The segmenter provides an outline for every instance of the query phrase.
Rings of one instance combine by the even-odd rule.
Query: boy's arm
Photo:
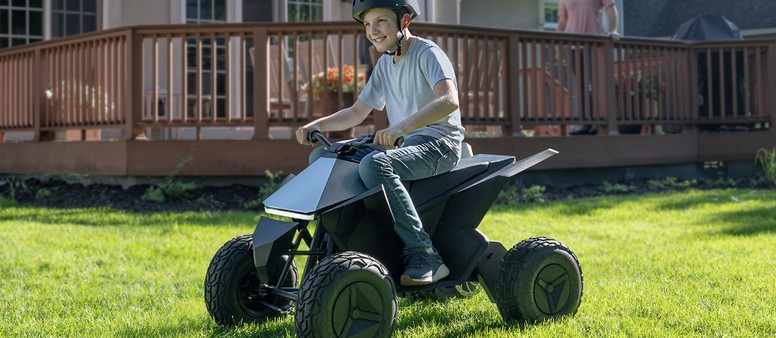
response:
[[[434,91],[437,97],[415,113],[406,118],[397,124],[376,132],[374,142],[388,149],[395,148],[394,142],[401,137],[418,128],[432,124],[442,119],[454,111],[459,108],[458,91],[454,82],[450,79],[445,79],[437,82],[434,86]]]
[[[335,131],[344,130],[355,126],[364,121],[372,110],[372,108],[368,106],[361,101],[357,99],[355,103],[351,106],[343,109],[331,115],[325,116],[315,120],[297,129],[296,134],[297,141],[302,144],[311,144],[306,138],[309,133],[314,130],[325,131]]]

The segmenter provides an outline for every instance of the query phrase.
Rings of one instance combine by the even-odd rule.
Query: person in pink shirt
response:
[[[619,22],[619,16],[614,0],[559,0],[558,6],[558,19],[557,31],[578,34],[608,35],[617,41],[620,36],[618,28]],[[586,61],[590,63],[591,54],[589,50],[585,53],[577,48],[571,56],[570,64],[575,68],[577,64],[575,58],[579,58],[579,69],[573,69],[582,88],[588,88],[581,91],[580,98],[579,111],[584,114],[587,100],[589,114],[594,116],[596,112],[592,112],[592,96],[589,92],[592,88],[592,80],[589,75],[585,79],[584,66]],[[570,133],[574,135],[595,135],[598,131],[597,127],[588,125]],[[604,30],[602,19],[605,11],[607,16],[608,28]]]

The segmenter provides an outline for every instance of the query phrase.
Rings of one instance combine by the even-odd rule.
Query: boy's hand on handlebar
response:
[[[397,143],[398,140],[403,139],[403,135],[400,130],[390,127],[385,129],[377,131],[374,137],[374,143],[379,145],[386,149],[394,149],[402,145]]]
[[[320,131],[320,129],[317,125],[314,125],[310,126],[303,126],[297,129],[295,133],[296,138],[299,143],[303,145],[312,145],[312,144],[309,139],[309,136],[311,132],[316,131]]]

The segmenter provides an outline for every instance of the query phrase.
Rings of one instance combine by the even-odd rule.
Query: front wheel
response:
[[[397,318],[398,304],[394,283],[388,271],[380,262],[369,256],[355,252],[342,252],[327,257],[306,274],[300,287],[295,322],[298,337],[390,337],[395,322]]]
[[[504,319],[526,322],[537,322],[575,313],[580,305],[583,291],[583,279],[580,265],[576,256],[567,246],[556,240],[544,237],[523,240],[509,250],[500,263],[494,295],[498,309]]]
[[[215,321],[222,325],[232,325],[244,322],[260,323],[269,318],[277,316],[283,313],[277,309],[288,311],[292,303],[288,299],[277,296],[269,292],[271,288],[280,287],[294,288],[297,284],[297,269],[295,263],[291,261],[289,269],[282,283],[278,282],[283,268],[290,258],[284,255],[277,258],[276,268],[268,281],[260,281],[253,260],[253,244],[251,235],[247,234],[233,238],[221,247],[211,261],[206,276],[204,288],[204,297],[208,311]]]

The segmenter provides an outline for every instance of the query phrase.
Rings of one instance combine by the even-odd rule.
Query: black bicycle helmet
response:
[[[363,17],[366,11],[373,8],[386,8],[391,9],[399,14],[402,8],[406,8],[408,13],[410,14],[413,19],[420,14],[419,6],[417,0],[353,0],[352,11],[353,17],[358,23],[363,23]]]
[[[352,11],[353,19],[362,24],[363,24],[363,18],[367,10],[374,8],[387,8],[392,10],[396,13],[398,30],[402,32],[400,37],[396,44],[397,47],[395,52],[386,51],[385,54],[390,55],[401,55],[402,42],[405,36],[401,23],[401,19],[404,13],[410,14],[412,20],[420,14],[419,6],[417,0],[353,0]]]

